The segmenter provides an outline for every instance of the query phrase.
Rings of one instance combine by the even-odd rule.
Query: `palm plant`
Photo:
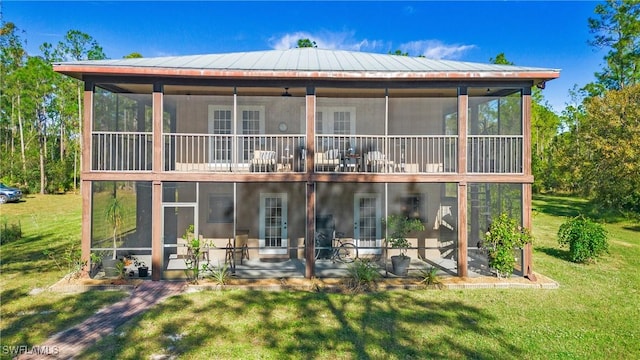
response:
[[[121,200],[115,195],[111,197],[105,209],[105,220],[109,223],[113,230],[112,236],[113,238],[113,260],[116,260],[117,239],[121,227],[122,227],[124,219],[123,212],[124,209]]]

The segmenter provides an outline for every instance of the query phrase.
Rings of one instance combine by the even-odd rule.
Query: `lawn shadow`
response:
[[[91,358],[119,358],[133,354],[140,357],[148,356],[148,351],[163,352],[162,356],[190,357],[196,354],[205,354],[212,358],[235,358],[243,352],[248,359],[267,355],[285,358],[321,359],[331,352],[339,359],[347,354],[352,358],[364,359],[383,358],[441,358],[444,353],[454,357],[486,359],[509,356],[520,357],[525,353],[510,341],[498,324],[499,320],[480,307],[459,301],[439,301],[428,299],[423,292],[350,294],[322,292],[285,291],[281,292],[255,291],[223,291],[216,294],[209,292],[183,295],[171,298],[115,331],[119,336],[110,336],[82,354]],[[468,338],[478,334],[493,334],[492,339],[499,339],[486,346],[475,347],[468,344]],[[138,331],[152,325],[156,327],[152,335]],[[464,334],[460,337],[451,337],[450,333]]]
[[[535,251],[540,251],[550,256],[563,260],[571,262],[570,254],[568,250],[564,250],[556,248],[548,247],[535,247]]]
[[[30,347],[36,345],[40,341],[39,337],[52,335],[86,319],[94,314],[97,310],[122,298],[124,294],[120,292],[100,292],[91,291],[61,297],[54,301],[33,301],[34,305],[27,305],[20,312],[3,314],[6,325],[2,332],[3,340],[10,343],[27,345]],[[46,298],[50,296],[46,292],[35,296]]]
[[[617,210],[605,209],[593,201],[589,201],[581,198],[558,195],[542,195],[538,194],[533,197],[533,210],[550,215],[558,217],[564,217],[568,218],[583,215],[597,221],[603,221],[609,223],[615,223],[627,220],[628,217],[623,213]]]
[[[623,229],[632,231],[636,232],[640,232],[640,225],[630,225],[628,226],[623,226]]]

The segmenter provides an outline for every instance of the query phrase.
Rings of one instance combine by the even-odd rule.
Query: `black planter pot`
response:
[[[407,256],[403,256],[398,255],[394,256],[391,256],[392,268],[392,272],[396,275],[401,276],[405,276],[407,275],[411,259],[411,258]]]
[[[148,275],[148,267],[139,267],[138,270],[138,276],[141,277],[147,277]]]

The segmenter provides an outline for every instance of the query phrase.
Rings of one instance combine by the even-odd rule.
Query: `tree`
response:
[[[127,55],[123,56],[123,58],[144,58],[142,57],[144,56],[137,52],[133,52]]]
[[[606,65],[602,71],[595,74],[598,81],[606,89],[618,90],[630,85],[640,83],[640,2],[636,0],[608,0],[603,4],[598,4],[594,11],[598,17],[588,19],[589,28],[594,37],[589,44],[599,49],[609,49],[604,58]]]
[[[407,56],[409,56],[408,52],[402,52],[402,51],[398,49],[393,52],[389,51],[388,55],[390,55]]]
[[[300,48],[317,48],[317,45],[315,41],[311,41],[310,39],[306,38],[302,39],[299,39],[297,42],[297,47]]]
[[[63,41],[58,42],[56,47],[51,54],[51,60],[65,61],[96,60],[105,59],[106,56],[98,42],[89,35],[78,30],[69,30],[66,34]],[[73,95],[67,90],[75,87],[75,93],[76,105],[71,105],[71,101],[65,101],[66,106],[65,109],[74,108],[77,110],[77,116],[68,118],[69,124],[65,124],[67,128],[73,129],[74,133],[70,135],[79,142],[75,148],[74,158],[79,158],[82,164],[82,119],[83,115],[82,100],[83,82],[58,74],[59,86],[60,93],[58,95],[62,98],[68,98]],[[53,49],[50,44],[44,43],[40,49]],[[76,186],[75,173],[73,185]]]
[[[640,83],[617,90],[608,91],[601,97],[593,97],[586,100],[586,114],[584,123],[587,127],[582,132],[580,138],[584,143],[584,148],[589,150],[584,154],[582,169],[583,186],[592,191],[598,203],[625,211],[640,213]]]
[[[506,56],[504,53],[500,53],[495,57],[497,58],[490,58],[490,63],[496,64],[509,65],[514,65],[514,63],[507,60]]]

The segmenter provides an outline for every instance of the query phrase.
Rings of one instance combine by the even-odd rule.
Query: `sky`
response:
[[[588,18],[594,16],[595,1],[367,1],[300,1],[223,2],[219,1],[179,2],[173,1],[28,1],[0,0],[3,22],[13,22],[23,33],[29,55],[39,55],[42,42],[57,44],[69,30],[79,30],[93,37],[103,49],[108,58],[117,59],[136,51],[146,57],[192,55],[294,48],[298,39],[307,38],[316,42],[318,48],[384,53],[401,50],[412,56],[424,55],[428,58],[488,63],[500,53],[516,65],[560,69],[560,78],[548,82],[543,94],[548,104],[559,114],[572,100],[568,92],[576,85],[580,87],[595,80],[594,73],[601,70],[605,51],[592,48],[587,42],[593,37],[588,28]]]

